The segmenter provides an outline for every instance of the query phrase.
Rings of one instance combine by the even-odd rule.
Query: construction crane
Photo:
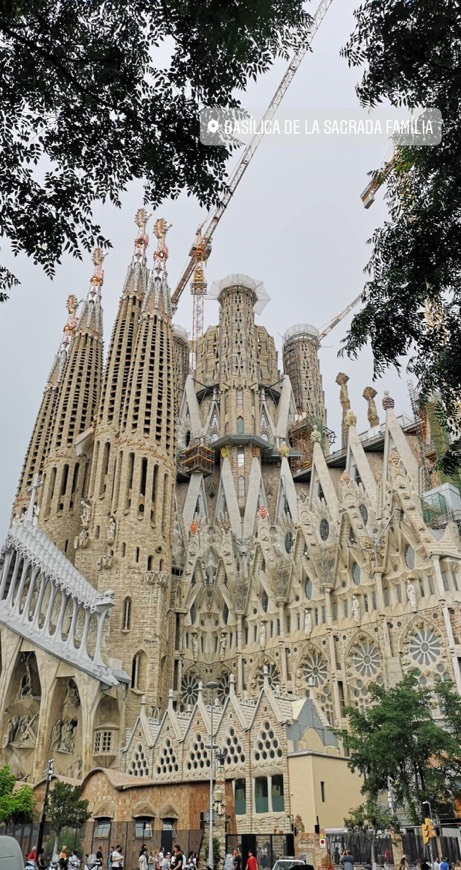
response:
[[[361,300],[362,294],[357,295],[351,303],[337,315],[320,331],[319,336],[320,343],[336,326],[340,321],[344,319],[347,315],[358,303]]]
[[[392,171],[395,170],[398,174],[398,189],[401,196],[404,196],[404,185],[405,181],[408,177],[408,173],[412,166],[412,160],[404,157],[398,147],[395,147],[392,155],[389,159],[385,160],[379,170],[375,172],[371,180],[364,190],[361,194],[361,199],[366,209],[370,208],[375,200],[375,193],[385,182]]]
[[[296,51],[258,127],[261,131],[254,134],[233,171],[228,182],[228,187],[222,198],[207,216],[200,227],[194,244],[191,249],[188,260],[171,298],[173,311],[176,311],[179,301],[187,283],[195,271],[198,279],[192,281],[193,309],[192,356],[195,363],[198,340],[203,333],[203,303],[206,292],[206,283],[204,279],[204,265],[211,251],[211,239],[231,199],[254,155],[264,135],[265,123],[273,118],[296,72],[309,49],[312,41],[322,22],[333,0],[321,0],[312,19],[308,37]]]

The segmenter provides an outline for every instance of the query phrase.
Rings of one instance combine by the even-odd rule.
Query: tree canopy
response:
[[[0,822],[5,823],[16,823],[20,824],[32,821],[36,803],[34,798],[32,788],[28,785],[23,785],[19,789],[15,789],[16,778],[7,765],[4,765],[0,770]]]
[[[310,19],[302,10],[302,0],[156,0],[60,0],[9,0],[0,11],[0,235],[9,241],[14,254],[24,251],[51,276],[64,251],[78,257],[82,248],[108,244],[91,215],[94,203],[108,201],[120,207],[120,196],[132,179],[144,179],[146,201],[155,208],[166,196],[176,197],[183,189],[208,205],[222,190],[228,148],[206,147],[200,143],[198,109],[208,106],[239,105],[235,92],[270,67],[276,56],[286,56],[305,34]],[[0,300],[18,280],[8,269],[0,266]]]
[[[69,784],[56,780],[49,795],[46,813],[46,817],[50,825],[50,828],[58,838],[64,827],[77,828],[84,824],[90,817],[88,810],[88,800],[80,800],[81,792],[81,787],[74,787]]]
[[[347,706],[345,713],[348,719],[349,729],[338,731],[350,753],[349,767],[360,772],[364,778],[363,792],[372,804],[376,804],[381,792],[387,791],[390,777],[396,807],[403,808],[417,825],[421,820],[421,806],[423,801],[430,800],[434,808],[446,806],[458,796],[461,789],[461,727],[456,719],[461,707],[459,695],[451,684],[438,683],[434,690],[418,684],[418,672],[412,670],[395,686],[388,689],[375,683],[370,687],[371,705],[365,710]],[[433,713],[438,704],[446,718],[443,727],[434,720]]]
[[[345,343],[345,352],[354,357],[367,340],[371,340],[376,374],[381,374],[390,363],[400,367],[404,356],[410,354],[409,371],[417,376],[423,397],[438,392],[444,417],[453,430],[454,443],[443,462],[448,471],[461,461],[461,441],[456,432],[461,391],[461,133],[459,122],[461,111],[461,7],[450,0],[388,0],[384,3],[365,0],[355,13],[356,27],[343,53],[350,65],[366,68],[357,92],[362,104],[371,107],[387,99],[394,105],[438,107],[443,117],[443,139],[440,145],[433,147],[405,147],[387,179],[387,200],[389,219],[375,231],[371,240],[372,252],[367,268],[370,278],[365,285],[362,308],[354,318]]]

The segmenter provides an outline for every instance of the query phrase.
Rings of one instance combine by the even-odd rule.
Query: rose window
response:
[[[181,706],[185,708],[190,705],[194,706],[198,699],[199,678],[195,672],[188,671],[183,676],[181,683]]]
[[[326,682],[328,674],[328,667],[325,659],[320,652],[316,650],[313,650],[305,657],[303,666],[305,679],[308,686],[313,686],[318,687]]]
[[[420,665],[425,666],[431,665],[437,660],[441,653],[441,646],[439,638],[435,631],[431,628],[427,626],[417,630],[415,634],[409,640],[409,653],[414,660]]]
[[[365,640],[354,650],[352,658],[355,668],[361,676],[369,678],[375,675],[380,668],[381,661],[378,649],[373,642],[369,640]]]
[[[217,694],[220,706],[223,706],[228,696],[229,692],[229,672],[224,672],[217,678],[218,685]]]
[[[280,684],[280,674],[278,669],[274,662],[267,662],[263,667],[260,672],[258,676],[258,684],[259,688],[262,688],[264,684],[264,677],[265,673],[264,669],[265,667],[269,681],[269,685],[273,688]]]

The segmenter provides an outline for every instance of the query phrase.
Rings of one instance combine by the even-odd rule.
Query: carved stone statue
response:
[[[51,750],[55,749],[56,750],[60,748],[63,723],[62,719],[60,717],[54,724],[51,730],[50,749]]]
[[[367,400],[368,406],[368,420],[371,428],[379,425],[379,419],[376,406],[375,399],[377,392],[373,387],[369,386],[364,389],[362,396]]]
[[[20,716],[16,715],[9,719],[7,731],[3,744],[4,748],[10,744],[14,743],[18,729],[20,721]]]
[[[80,755],[78,755],[75,762],[73,770],[74,778],[79,779],[81,778],[82,772],[82,760]]]
[[[220,639],[219,643],[220,655],[221,661],[224,656],[226,650],[227,644],[227,632],[223,629],[220,634]]]
[[[73,681],[69,680],[64,701],[64,705],[69,705],[73,707],[80,707],[80,699],[77,687]]]
[[[350,400],[349,400],[347,384],[349,380],[349,376],[341,371],[336,378],[336,382],[340,387],[340,401],[342,408],[342,446],[345,447],[347,443],[345,420],[346,415],[350,408]]]
[[[304,612],[304,631],[307,637],[309,637],[312,631],[312,617],[310,609],[306,608]]]
[[[352,615],[356,622],[360,622],[360,604],[358,599],[356,595],[352,595]]]
[[[263,619],[260,624],[259,637],[259,641],[261,648],[265,648],[266,640],[266,621]]]
[[[196,661],[198,656],[199,650],[199,643],[198,634],[196,630],[192,632],[191,637],[191,641],[192,653],[194,661]]]
[[[116,524],[115,518],[112,515],[109,520],[109,525],[107,533],[107,540],[108,544],[113,544],[115,540]]]
[[[62,751],[71,753],[74,751],[75,737],[74,732],[77,725],[76,720],[70,719],[63,723],[62,733],[61,744],[58,748]]]
[[[25,669],[25,673],[22,677],[20,683],[18,693],[18,701],[26,697],[31,697],[33,693],[32,692],[32,676],[30,666],[27,658],[24,662]]]
[[[410,579],[407,583],[407,596],[412,612],[416,612],[417,608],[416,595],[414,584],[413,584]]]
[[[15,743],[21,746],[35,746],[36,742],[37,736],[32,726],[38,718],[38,713],[33,716],[25,716],[21,717],[15,739]]]
[[[90,524],[91,516],[91,504],[88,498],[85,500],[81,500],[81,522],[83,529],[88,529]]]

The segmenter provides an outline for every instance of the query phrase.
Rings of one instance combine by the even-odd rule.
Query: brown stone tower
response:
[[[64,336],[53,363],[44,392],[24,462],[13,508],[13,516],[19,516],[27,510],[31,496],[30,489],[35,475],[41,476],[49,448],[61,381],[70,341],[77,324],[76,316],[77,298],[72,295],[67,299],[68,321],[64,329]]]
[[[86,454],[78,455],[78,446],[83,435],[90,430],[99,400],[101,387],[103,355],[101,295],[104,274],[102,270],[104,255],[99,248],[93,254],[94,272],[87,297],[84,301],[69,349],[60,384],[50,442],[48,455],[45,461],[39,523],[64,553],[72,560],[74,540],[80,529],[80,503],[86,492],[89,463]]]
[[[295,404],[299,415],[306,413],[315,420],[318,426],[324,428],[326,427],[326,411],[318,355],[320,345],[318,329],[306,323],[292,327],[285,333],[283,347],[283,364],[285,373],[289,376],[291,382]]]
[[[154,256],[154,268],[148,281],[141,308],[138,327],[133,326],[136,338],[126,385],[118,395],[123,401],[122,414],[117,410],[120,433],[116,443],[116,459],[110,474],[110,514],[104,491],[93,490],[94,515],[99,516],[98,500],[103,506],[105,529],[94,527],[95,547],[100,539],[106,552],[98,557],[99,585],[114,588],[116,602],[110,628],[111,651],[131,675],[131,691],[128,695],[127,712],[134,715],[139,705],[139,694],[145,694],[149,706],[159,706],[166,703],[168,689],[171,684],[171,655],[166,663],[170,635],[169,616],[171,572],[173,493],[175,484],[173,335],[171,321],[171,307],[165,267],[168,253],[165,242],[167,226],[164,220],[158,220],[153,229],[159,241]],[[130,302],[122,300],[121,307],[134,323],[135,297]],[[112,361],[109,361],[105,402],[110,401]],[[107,473],[98,458],[99,476],[96,470],[96,486],[105,484],[100,471]],[[140,291],[145,280],[141,263],[141,279],[137,286]],[[115,335],[123,334],[121,322]],[[102,409],[107,414],[110,403]],[[114,382],[113,391],[119,388]]]
[[[77,543],[76,565],[96,585],[107,583],[105,574],[101,575],[101,567],[109,567],[114,555],[114,513],[116,508],[114,486],[123,404],[125,400],[130,370],[132,365],[142,304],[148,284],[148,274],[146,252],[149,240],[146,231],[148,216],[144,209],[139,209],[135,219],[138,228],[133,258],[129,266],[112,335],[105,371],[101,398],[96,421],[88,494],[87,515]]]

